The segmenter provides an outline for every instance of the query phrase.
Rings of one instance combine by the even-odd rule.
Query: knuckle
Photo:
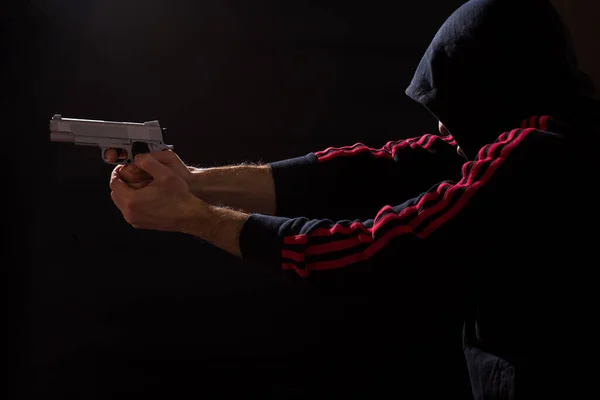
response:
[[[134,165],[133,164],[129,164],[129,165],[125,167],[120,171],[121,175],[127,177],[131,177],[139,173],[139,169]]]
[[[165,185],[170,186],[176,185],[179,183],[180,177],[173,173],[170,173],[164,177],[164,181]]]
[[[135,178],[135,176],[129,173],[121,173],[120,176],[121,179],[126,182],[129,183]]]
[[[163,151],[160,151],[153,154],[155,158],[159,161],[161,161],[168,164],[171,164],[177,160],[178,160],[178,156],[171,150],[167,150]]]
[[[164,179],[166,183],[171,183],[175,182],[177,177],[176,176],[172,171],[170,171],[164,175]]]

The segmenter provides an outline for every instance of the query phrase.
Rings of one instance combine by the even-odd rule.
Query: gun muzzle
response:
[[[67,142],[71,143],[75,142],[75,137],[73,134],[69,133],[52,132],[50,135],[51,142]]]

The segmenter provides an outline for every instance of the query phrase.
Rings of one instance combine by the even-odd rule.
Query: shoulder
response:
[[[522,123],[520,127],[501,133],[494,142],[487,145],[482,148],[474,161],[479,162],[486,160],[490,162],[501,162],[510,165],[517,165],[521,167],[533,167],[538,163],[555,162],[556,158],[568,154],[569,140],[572,129],[564,122],[549,116],[532,117]]]

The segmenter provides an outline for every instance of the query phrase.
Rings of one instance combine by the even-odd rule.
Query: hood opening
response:
[[[437,119],[443,123],[469,158],[474,158],[481,147],[492,142],[503,132],[518,127],[523,120],[535,115],[551,115],[574,123],[589,119],[588,114],[598,115],[599,105],[593,98],[595,90],[591,80],[579,70],[569,34],[552,4],[546,0],[471,0],[455,11],[440,28],[419,64],[406,94],[429,110]]]

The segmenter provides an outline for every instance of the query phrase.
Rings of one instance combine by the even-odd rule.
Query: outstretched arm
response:
[[[433,135],[425,135],[417,138],[390,142],[377,150],[361,144],[339,148],[331,148],[304,156],[263,165],[245,165],[195,170],[192,191],[207,202],[221,204],[251,213],[281,216],[302,216],[312,218],[334,217],[349,218],[365,218],[376,211],[381,204],[390,203],[399,198],[410,198],[426,190],[437,181],[445,179],[457,179],[460,175],[460,167],[465,160],[456,153],[456,146],[452,138]]]
[[[423,240],[437,233],[445,232],[444,237],[451,241],[458,233],[453,230],[465,228],[452,222],[469,206],[474,196],[484,188],[488,190],[496,175],[504,166],[512,151],[533,132],[539,132],[532,129],[518,129],[504,134],[494,143],[483,148],[476,159],[463,165],[461,178],[456,181],[444,181],[434,185],[427,191],[399,205],[382,207],[374,218],[365,221],[349,220],[335,222],[327,219],[287,218],[255,214],[251,215],[232,210],[211,207],[208,213],[203,210],[201,218],[191,218],[181,227],[183,232],[200,237],[231,253],[241,256],[247,260],[292,271],[303,277],[352,266],[396,263],[412,251],[422,252],[436,250],[423,248]]]
[[[373,219],[365,220],[334,220],[302,217],[290,218],[247,213],[208,204],[192,194],[188,186],[173,168],[161,163],[150,155],[138,155],[135,162],[155,179],[142,189],[131,188],[120,179],[118,168],[114,171],[111,179],[112,197],[127,221],[136,228],[181,232],[196,236],[246,260],[291,271],[303,277],[331,275],[330,271],[359,267],[380,271],[378,267],[397,264],[411,258],[436,257],[445,251],[439,246],[443,243],[446,251],[461,251],[451,243],[464,243],[465,237],[474,242],[498,234],[494,227],[498,224],[512,228],[517,223],[510,218],[524,211],[522,200],[535,192],[538,199],[532,203],[540,203],[539,196],[551,195],[552,185],[536,189],[556,166],[558,159],[554,153],[566,151],[553,133],[526,127],[503,133],[495,143],[482,148],[475,160],[463,164],[461,178],[434,184],[429,190],[399,205],[382,207]]]

